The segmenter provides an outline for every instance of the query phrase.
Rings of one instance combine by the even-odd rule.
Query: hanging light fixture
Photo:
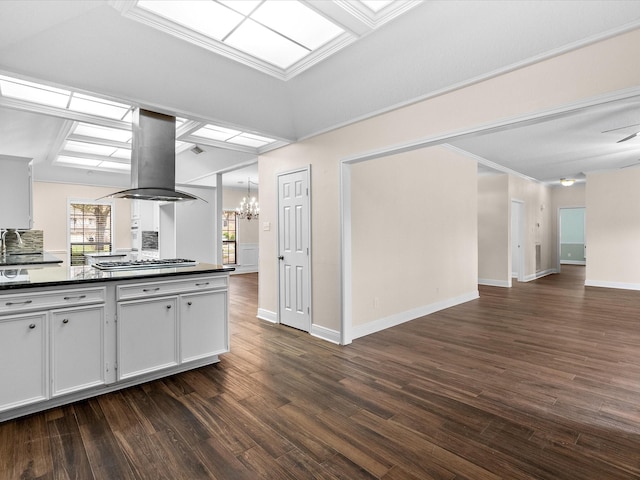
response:
[[[248,178],[248,192],[247,197],[243,197],[242,201],[240,205],[236,210],[237,217],[241,219],[246,219],[250,221],[253,218],[258,218],[259,214],[259,207],[255,197],[251,197],[250,184],[253,183],[257,186],[259,184],[252,182]]]

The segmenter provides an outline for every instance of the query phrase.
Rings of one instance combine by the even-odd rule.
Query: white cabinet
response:
[[[51,311],[50,327],[51,333],[51,396],[53,397],[104,384],[105,380],[105,335],[104,331],[105,321],[105,310],[103,305]]]
[[[47,389],[47,321],[47,314],[42,312],[27,314],[0,317],[0,412],[47,399],[48,394]]]
[[[130,283],[117,286],[117,329],[118,381],[191,362],[217,360],[217,355],[229,351],[227,299],[228,275],[222,276],[208,276],[141,283]]]
[[[138,281],[133,279],[109,281],[99,286],[92,282],[84,286],[41,288],[0,289],[0,422],[27,414],[217,362],[218,355],[229,350],[228,310],[228,274],[205,274],[166,276]]]
[[[227,291],[208,292],[180,295],[180,355],[181,363],[215,355],[228,351],[227,311]]]
[[[22,157],[0,155],[0,203],[0,229],[32,229],[32,188],[31,159]]]
[[[105,318],[104,309],[105,287],[95,287],[86,289],[58,290],[4,294],[0,296],[0,386],[0,412],[38,402],[57,396],[89,388],[104,382],[104,330]],[[93,301],[94,305],[83,305]]]
[[[177,297],[163,297],[149,300],[138,300],[119,303],[117,309],[117,338],[118,380],[140,375],[173,366],[178,364],[177,319]]]

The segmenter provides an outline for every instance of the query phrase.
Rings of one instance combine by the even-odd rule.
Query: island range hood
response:
[[[131,188],[107,196],[111,198],[121,198],[141,200],[164,201],[172,202],[176,201],[201,199],[198,197],[175,189],[175,159],[176,121],[175,117],[138,108],[133,112],[132,133],[131,178]]]

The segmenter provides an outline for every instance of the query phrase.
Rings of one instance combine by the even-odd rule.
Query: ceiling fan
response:
[[[639,131],[629,135],[618,141],[615,143],[621,143],[631,139],[639,135],[640,135],[640,131]]]
[[[640,125],[640,123],[635,123],[637,124],[632,124],[621,127],[616,128],[603,131],[603,132],[600,133],[606,133],[615,131],[623,129]],[[638,131],[634,133],[625,137],[615,143],[621,143],[640,135],[640,131]]]

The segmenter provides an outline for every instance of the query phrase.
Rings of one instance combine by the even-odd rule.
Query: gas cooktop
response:
[[[150,259],[146,260],[124,261],[102,262],[98,262],[91,265],[95,268],[103,270],[130,270],[135,269],[158,268],[175,267],[194,266],[198,263],[194,260],[175,258],[177,259]]]

